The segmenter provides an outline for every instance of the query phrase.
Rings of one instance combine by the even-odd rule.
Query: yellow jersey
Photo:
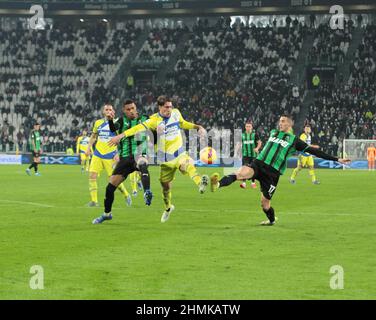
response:
[[[312,140],[310,135],[306,134],[307,133],[302,133],[299,138],[303,141],[305,142],[309,145],[311,145]],[[307,157],[312,156],[312,155],[308,153],[300,152],[301,155]]]
[[[166,118],[159,113],[154,114],[147,120],[140,124],[125,131],[124,132],[125,136],[129,137],[148,129],[157,132],[158,140],[157,153],[158,151],[158,159],[162,162],[167,162],[173,160],[186,151],[183,145],[183,140],[180,129],[195,129],[195,124],[189,122],[184,119],[178,109],[173,109],[170,117]]]
[[[102,159],[113,159],[117,152],[117,146],[109,146],[108,143],[112,137],[116,136],[116,133],[111,132],[108,121],[105,119],[100,119],[95,122],[92,132],[97,134],[97,140],[95,146],[94,155]]]
[[[77,154],[81,153],[81,154],[85,153],[88,147],[89,142],[90,138],[87,136],[81,136],[77,138],[76,152]]]

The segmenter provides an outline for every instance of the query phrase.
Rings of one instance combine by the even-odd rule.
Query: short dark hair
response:
[[[304,129],[306,127],[310,127],[311,129],[311,125],[308,123],[307,122],[304,126]]]
[[[41,123],[38,122],[34,123],[34,126],[41,125],[39,124]]]
[[[291,119],[289,120],[293,121],[293,117],[289,114],[282,114],[281,117],[285,117]]]
[[[134,100],[130,99],[126,99],[123,105],[124,107],[126,105],[135,103]]]
[[[248,125],[246,124],[251,124],[253,127],[253,123],[252,120],[247,120],[245,124]]]
[[[157,102],[158,106],[164,106],[166,102],[172,102],[172,100],[169,96],[163,95],[162,95],[157,98]]]

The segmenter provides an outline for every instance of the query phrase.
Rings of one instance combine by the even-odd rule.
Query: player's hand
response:
[[[112,147],[113,146],[115,146],[119,144],[121,139],[124,137],[124,134],[119,134],[121,135],[118,135],[110,139],[110,142],[109,140],[108,145]]]
[[[120,158],[118,154],[116,154],[113,159],[115,162],[119,162]]]
[[[337,161],[342,164],[347,165],[351,163],[351,160],[349,159],[345,159],[341,158]]]
[[[207,133],[206,131],[202,126],[198,125],[197,127],[199,136],[202,137],[204,137]]]
[[[85,151],[85,155],[88,156],[91,154],[91,150],[89,148]]]
[[[108,117],[107,115],[108,120],[113,120],[115,117],[115,112],[116,111],[112,110],[110,112],[109,110]]]

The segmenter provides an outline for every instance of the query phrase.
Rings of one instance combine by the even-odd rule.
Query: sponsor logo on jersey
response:
[[[278,138],[276,137],[270,137],[268,141],[271,142],[279,144],[283,147],[285,148],[286,147],[289,145],[289,142]]]

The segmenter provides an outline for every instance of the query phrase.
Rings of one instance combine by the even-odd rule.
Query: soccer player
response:
[[[35,123],[33,129],[30,134],[30,140],[29,138],[30,143],[30,147],[32,152],[33,160],[32,164],[26,170],[26,172],[30,177],[31,173],[31,169],[34,168],[35,173],[36,177],[41,175],[38,171],[38,165],[40,162],[40,156],[42,152],[42,139],[40,133],[40,125],[39,123]]]
[[[367,154],[368,166],[369,171],[374,171],[375,169],[375,167],[376,151],[375,144],[374,146],[373,142],[367,150]]]
[[[89,207],[98,207],[97,184],[97,177],[104,169],[109,177],[112,175],[113,169],[116,159],[117,152],[116,147],[111,147],[107,144],[111,137],[115,136],[115,133],[112,133],[109,126],[109,120],[112,119],[114,112],[113,105],[107,104],[103,106],[102,113],[104,118],[96,121],[94,125],[87,149],[85,153],[87,157],[90,156],[94,143],[96,142],[92,158],[89,169],[89,187],[91,200],[88,204]],[[129,207],[132,203],[132,199],[128,192],[123,184],[118,185],[119,190],[124,196]]]
[[[163,95],[158,97],[157,102],[159,108],[159,112],[153,115],[146,121],[128,130],[123,131],[123,133],[111,139],[109,145],[116,145],[125,137],[130,137],[139,132],[150,129],[157,132],[158,138],[158,159],[161,163],[160,168],[160,181],[162,188],[163,198],[165,206],[165,210],[162,215],[161,220],[162,224],[167,221],[175,207],[171,202],[171,192],[172,182],[178,169],[183,175],[188,174],[193,181],[198,187],[200,193],[204,193],[209,181],[208,175],[200,176],[195,167],[193,161],[189,156],[185,150],[180,129],[198,129],[199,134],[202,135],[206,132],[202,126],[184,120],[179,110],[173,107],[172,99]]]
[[[83,135],[78,137],[77,141],[76,150],[77,155],[80,157],[81,165],[81,172],[82,174],[85,170],[89,171],[90,160],[90,156],[86,156],[86,151],[88,147],[90,138],[87,135],[87,130],[83,130],[82,134]]]
[[[293,123],[291,116],[287,115],[281,115],[279,122],[279,130],[272,130],[269,138],[266,144],[255,160],[249,165],[241,167],[238,172],[224,177],[219,181],[219,173],[213,174],[211,178],[211,190],[216,192],[218,188],[228,186],[237,180],[241,180],[254,178],[260,182],[261,190],[261,206],[268,219],[268,220],[261,222],[261,225],[275,225],[275,212],[271,204],[272,197],[277,187],[279,178],[285,171],[288,158],[297,151],[306,152],[327,160],[337,161],[343,164],[347,164],[351,161],[347,159],[341,159],[331,156],[316,148],[311,147],[306,143],[295,136],[291,131]]]
[[[262,143],[257,133],[253,128],[252,122],[248,121],[245,125],[245,131],[242,135],[242,140],[241,144],[242,152],[242,165],[248,165],[254,160],[258,153],[262,145]],[[246,181],[244,180],[240,185],[241,188],[246,189]],[[252,189],[256,187],[255,179],[252,179],[251,184]],[[240,148],[239,144],[237,148]],[[257,147],[256,145],[257,142]]]
[[[309,168],[309,174],[311,178],[313,184],[320,184],[319,180],[317,180],[314,169],[314,160],[312,155],[308,153],[304,152],[300,152],[298,158],[297,167],[294,169],[292,174],[290,178],[290,183],[295,184],[296,182],[295,178],[299,172],[302,168],[307,167]],[[304,128],[304,133],[300,134],[300,139],[313,148],[320,148],[318,147],[320,146],[311,144],[311,128],[309,124],[306,124]]]
[[[144,196],[145,204],[150,207],[153,195],[150,189],[150,177],[148,169],[147,150],[147,137],[144,133],[141,138],[136,140],[134,136],[124,137],[121,139],[118,147],[118,151],[120,159],[115,168],[106,189],[106,194],[104,202],[105,209],[103,214],[99,217],[93,220],[93,224],[98,224],[104,221],[112,219],[112,206],[114,199],[114,193],[117,187],[133,172],[138,171],[141,173],[141,179],[144,190]],[[135,103],[131,100],[126,100],[123,107],[123,116],[114,123],[112,120],[109,120],[109,127],[112,133],[121,132],[134,127],[148,119],[148,117],[144,116],[139,117]]]

